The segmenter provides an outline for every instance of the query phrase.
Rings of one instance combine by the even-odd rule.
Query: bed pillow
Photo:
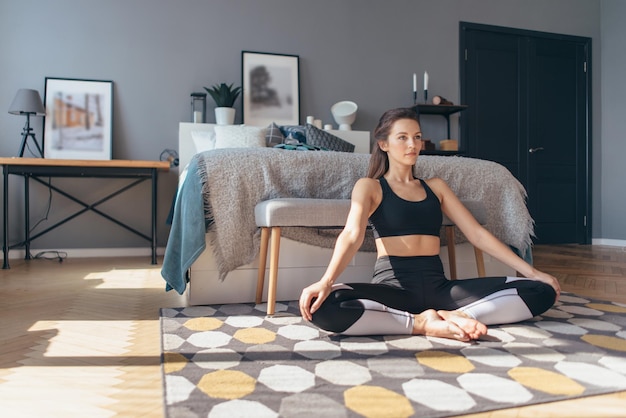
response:
[[[310,124],[306,124],[306,132],[307,144],[318,147],[324,148],[329,150],[345,152],[354,152],[355,145],[344,140],[326,131],[317,128]]]
[[[263,147],[267,146],[265,137],[267,128],[242,125],[216,125],[215,128],[216,138],[215,149],[230,148],[240,148]]]
[[[301,143],[306,143],[307,141],[306,134],[306,130],[305,126],[299,125],[284,125],[279,127],[285,139],[291,139]]]
[[[266,129],[266,146],[271,147],[283,143],[285,138],[282,132],[276,123],[272,122]]]
[[[191,133],[192,138],[195,148],[196,153],[198,153],[211,150],[215,148],[216,136],[215,132],[213,130],[209,131],[193,130]]]

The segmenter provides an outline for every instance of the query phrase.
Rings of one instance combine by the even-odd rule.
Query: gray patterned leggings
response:
[[[491,277],[450,281],[445,277],[439,256],[423,256],[407,257],[385,256],[377,259],[372,283],[335,284],[331,293],[321,306],[313,315],[313,323],[324,330],[347,335],[377,335],[410,334],[413,327],[414,315],[428,309],[460,310],[486,325],[512,323],[527,320],[548,310],[554,303],[556,296],[554,289],[546,283],[523,278],[509,277]]]

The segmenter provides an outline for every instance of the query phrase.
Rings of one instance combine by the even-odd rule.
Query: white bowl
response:
[[[335,121],[339,126],[339,130],[351,130],[351,124],[356,120],[356,114],[358,107],[356,103],[351,101],[342,101],[335,104],[331,107],[331,112]]]

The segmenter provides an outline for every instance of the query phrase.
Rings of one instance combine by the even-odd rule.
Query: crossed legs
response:
[[[325,330],[348,335],[370,335],[415,334],[450,338],[466,341],[479,338],[487,333],[487,325],[518,322],[529,319],[547,310],[554,301],[555,294],[553,289],[547,284],[526,279],[500,277],[484,279],[469,280],[454,284],[454,289],[445,289],[441,293],[446,296],[429,295],[425,296],[419,292],[382,284],[355,283],[334,285],[333,291],[320,307],[313,315],[313,323]]]
[[[428,309],[416,313],[407,305],[414,304],[414,296],[409,292],[391,286],[354,283],[356,284],[338,284],[333,286],[333,291],[327,299],[313,315],[313,323],[325,330],[346,335],[377,335],[410,334],[450,338],[466,341],[479,338],[487,332],[486,326],[462,311],[452,311]],[[398,309],[390,307],[390,305],[398,307]]]

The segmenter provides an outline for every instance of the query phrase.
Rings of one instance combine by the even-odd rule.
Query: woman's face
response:
[[[386,141],[379,141],[379,147],[388,154],[389,159],[410,164],[414,164],[422,147],[422,140],[421,129],[419,123],[412,119],[400,119],[393,124]]]

